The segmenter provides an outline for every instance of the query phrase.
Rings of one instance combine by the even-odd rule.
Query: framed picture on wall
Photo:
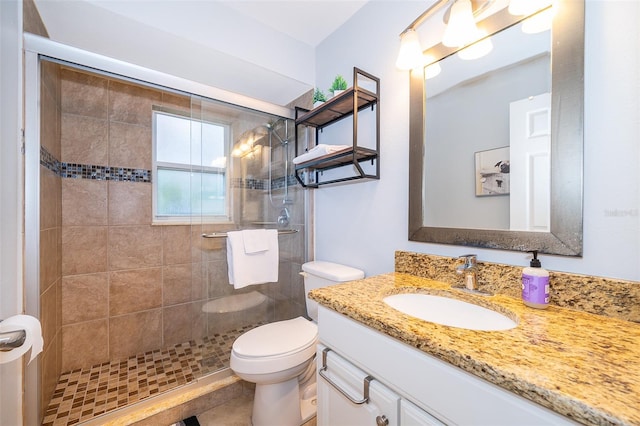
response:
[[[475,192],[476,196],[487,196],[508,195],[510,191],[510,157],[509,146],[483,151],[475,152]]]

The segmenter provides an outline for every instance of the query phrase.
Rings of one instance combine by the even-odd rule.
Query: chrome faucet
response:
[[[469,290],[478,290],[477,277],[477,254],[468,254],[457,257],[459,259],[463,259],[465,260],[464,264],[460,265],[456,268],[456,273],[464,276],[464,286]]]

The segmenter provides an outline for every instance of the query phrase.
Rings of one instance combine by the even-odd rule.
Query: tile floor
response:
[[[252,409],[253,395],[243,395],[228,402],[205,412],[197,416],[197,418],[201,426],[251,426],[251,413]],[[301,426],[316,426],[316,419],[315,417]]]
[[[85,369],[71,371],[62,374],[46,411],[43,426],[53,426],[72,425],[89,420],[100,415],[188,383],[209,373],[228,367],[232,344],[238,336],[260,324],[243,327],[196,341],[192,341],[176,345],[169,348],[136,355],[125,360],[108,362]]]

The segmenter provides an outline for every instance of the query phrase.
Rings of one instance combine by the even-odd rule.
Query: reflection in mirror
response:
[[[522,23],[506,29],[490,38],[494,48],[487,56],[471,61],[462,60],[457,54],[440,60],[441,74],[426,81],[425,86],[424,225],[442,227],[540,231],[549,232],[549,164],[551,67],[550,62],[551,39],[549,30],[534,34],[523,33]]]
[[[583,104],[584,1],[559,1],[553,22],[552,34],[535,34],[522,41],[523,33],[516,19],[504,24],[505,13],[497,13],[480,23],[492,28],[494,51],[489,56],[473,61],[461,61],[455,51],[438,45],[426,52],[440,58],[441,74],[424,82],[425,70],[411,72],[410,125],[410,150],[409,240],[416,241],[516,250],[536,249],[544,253],[577,256],[582,254],[582,152]],[[504,46],[511,46],[511,55],[501,53]]]

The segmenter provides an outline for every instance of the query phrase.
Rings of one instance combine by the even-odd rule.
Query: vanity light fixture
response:
[[[474,16],[485,10],[488,5],[492,4],[494,0],[438,0],[415,20],[400,34],[401,44],[396,64],[399,69],[406,70],[417,68],[429,63],[423,56],[423,50],[420,44],[418,36],[415,30],[420,25],[428,18],[445,6],[450,3],[449,18],[443,39],[443,44],[447,46],[460,47],[472,44],[483,37],[476,26]],[[430,72],[433,77],[439,73],[435,63]],[[486,50],[490,40],[482,50]]]
[[[239,138],[237,142],[235,143],[231,153],[232,157],[241,158],[253,153],[262,146],[256,143],[261,135],[252,130],[244,132]]]
[[[467,60],[476,59],[486,55],[492,50],[493,46],[490,38],[477,27],[475,19],[496,1],[494,0],[438,0],[415,20],[400,34],[401,40],[400,50],[396,62],[396,67],[403,70],[409,70],[428,65],[425,71],[425,78],[432,78],[440,73],[439,64],[425,57],[416,30],[426,19],[433,15],[445,6],[450,5],[449,10],[445,12],[446,27],[442,40],[443,46],[459,48],[458,57]],[[523,22],[522,30],[526,33],[534,33],[549,30],[555,9],[551,7],[553,0],[509,0],[508,12],[515,16],[532,16]]]

